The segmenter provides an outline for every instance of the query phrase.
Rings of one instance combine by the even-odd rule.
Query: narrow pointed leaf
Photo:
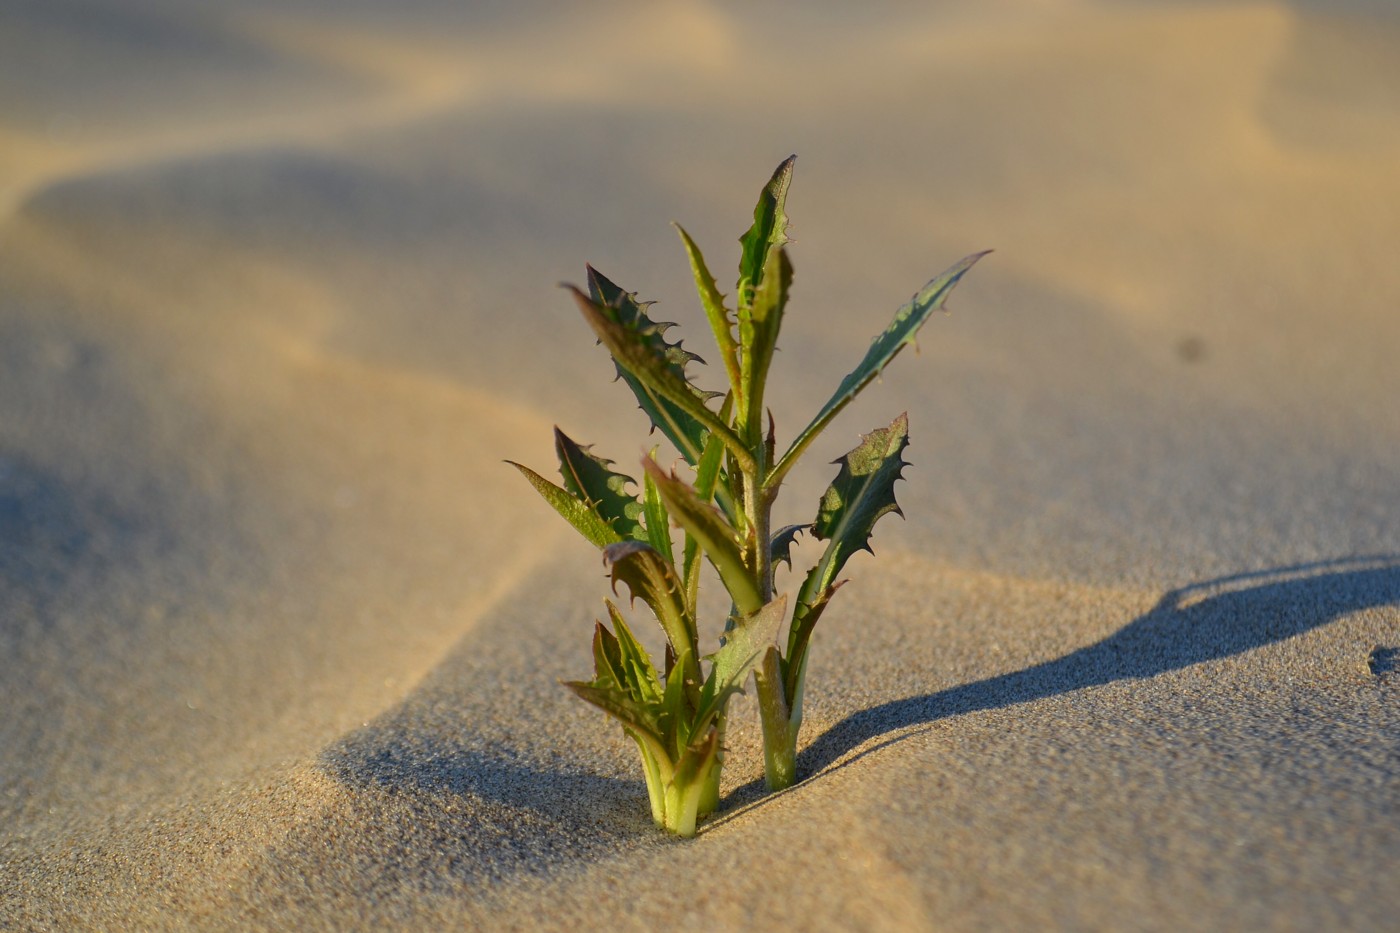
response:
[[[671,402],[669,408],[642,402],[655,425],[672,440],[688,462],[694,464],[703,451],[704,430],[715,432],[735,453],[736,457],[752,459],[737,437],[720,418],[705,405],[706,395],[689,383],[678,369],[653,343],[635,330],[613,319],[608,308],[595,302],[574,288],[573,293],[586,320],[621,368],[635,379],[645,391],[638,398]],[[675,416],[678,411],[695,424],[688,425]]]
[[[724,297],[719,291],[714,278],[707,266],[702,253],[684,228],[677,223],[676,227],[682,239],[691,267],[697,291],[709,322],[729,378],[732,391],[737,394],[740,390],[737,344],[734,333],[738,323],[724,303]]]
[[[736,300],[741,310],[752,302],[753,292],[757,287],[767,264],[770,251],[782,247],[787,241],[788,220],[785,211],[785,201],[792,177],[796,155],[782,161],[761,193],[753,215],[753,224],[740,240],[742,249]]]
[[[757,582],[744,562],[741,547],[734,530],[719,510],[700,499],[696,491],[674,476],[666,474],[654,460],[647,458],[642,462],[646,474],[655,485],[672,516],[698,543],[701,550],[712,562],[737,606],[744,613],[756,612],[763,604]]]
[[[686,670],[699,671],[694,657],[688,649],[681,650],[677,665],[666,681],[661,701],[661,715],[662,732],[673,760],[679,759],[689,739],[693,725],[687,701],[699,688],[693,680],[687,685]]]
[[[568,437],[556,426],[554,430],[556,451],[565,488],[589,507],[623,539],[646,539],[639,519],[644,509],[636,497],[626,491],[626,486],[635,482],[632,478],[609,469],[613,461],[593,455],[590,447],[580,445]]]
[[[545,500],[571,525],[596,546],[605,547],[621,541],[621,537],[594,510],[564,489],[526,467],[513,461],[505,461],[517,469],[532,484]]]
[[[966,257],[929,282],[905,305],[898,310],[888,328],[874,340],[862,361],[840,384],[835,392],[812,421],[797,437],[774,468],[766,482],[771,489],[780,482],[797,458],[844,407],[863,390],[906,345],[913,342],[918,331],[934,312],[943,308],[949,294],[968,270],[989,251],[985,251]]]

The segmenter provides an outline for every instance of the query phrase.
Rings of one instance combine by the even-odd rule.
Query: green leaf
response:
[[[698,645],[694,620],[686,610],[682,585],[670,563],[666,562],[656,550],[643,542],[629,541],[610,545],[604,549],[604,562],[610,573],[614,590],[619,582],[627,584],[634,600],[639,597],[651,608],[677,655],[684,654],[688,649],[693,659]]]
[[[736,509],[734,501],[720,483],[725,447],[718,437],[710,434],[700,461],[696,466],[695,494],[704,502],[718,501],[732,524]],[[699,583],[699,542],[687,532],[684,539],[683,564],[683,576],[686,588],[686,603],[693,615],[696,611]],[[733,396],[731,392],[720,411],[721,417],[728,417]],[[647,479],[653,487],[654,481]]]
[[[649,457],[642,463],[647,476],[656,486],[671,515],[699,544],[701,550],[712,562],[739,610],[745,613],[755,612],[764,605],[758,584],[749,568],[744,563],[741,545],[734,530],[720,511],[700,498],[696,491],[673,475],[668,475]]]
[[[741,691],[747,676],[760,661],[765,651],[772,646],[786,616],[787,598],[785,593],[756,612],[739,620],[722,636],[722,645],[710,658],[712,665],[710,675],[702,692],[700,707],[702,711],[719,707],[732,693]]]
[[[642,703],[628,695],[623,688],[615,685],[592,682],[567,681],[563,684],[581,698],[605,711],[620,722],[629,735],[646,746],[657,759],[662,768],[663,779],[669,780],[674,771],[674,757],[667,747],[666,736],[662,729],[660,710],[656,705]]]
[[[660,335],[650,335],[618,320],[615,310],[594,301],[576,289],[571,290],[584,317],[622,370],[634,378],[643,391],[638,396],[653,421],[676,445],[688,462],[694,464],[703,452],[704,430],[711,431],[720,437],[738,458],[752,460],[752,456],[729,427],[705,405],[706,399],[715,395],[703,393],[688,382],[682,370],[658,345]],[[689,418],[692,426],[675,416],[676,411]],[[670,402],[669,407],[651,403],[659,401]]]
[[[621,539],[646,539],[646,534],[638,520],[644,508],[636,497],[626,492],[626,485],[636,483],[632,478],[609,469],[613,461],[590,454],[591,447],[581,446],[567,436],[556,426],[554,430],[556,451],[565,488],[576,498],[581,500],[612,528]]]
[[[646,519],[646,539],[658,552],[666,562],[674,566],[673,542],[671,536],[669,514],[650,476],[644,474],[643,497],[644,512]],[[656,451],[654,448],[650,457],[655,458]]]
[[[791,569],[791,547],[799,533],[811,530],[811,524],[796,524],[786,526],[774,533],[770,540],[770,562],[774,565],[780,562],[786,562]]]
[[[662,694],[661,683],[648,654],[633,635],[617,607],[609,600],[604,600],[616,630],[617,658],[622,677],[621,681],[636,699],[645,702],[658,702]]]
[[[798,457],[841,410],[882,371],[904,346],[913,342],[918,331],[934,311],[942,309],[949,294],[967,271],[989,250],[966,257],[929,282],[905,305],[899,309],[889,327],[874,340],[862,361],[840,384],[835,392],[812,421],[798,436],[765,480],[768,489],[776,488]]]
[[[815,538],[829,542],[820,560],[807,576],[800,591],[789,636],[789,651],[786,659],[790,670],[798,668],[813,626],[836,588],[835,578],[849,558],[858,550],[870,550],[869,539],[876,521],[889,512],[900,513],[893,487],[906,464],[901,455],[908,443],[908,414],[901,414],[886,428],[878,429],[863,437],[860,445],[836,461],[840,466],[837,476],[823,495],[812,531]]]
[[[707,395],[691,387],[685,369],[688,363],[700,358],[683,349],[680,343],[670,344],[663,336],[673,323],[652,321],[645,312],[650,303],[638,302],[634,293],[628,293],[590,266],[586,268],[591,299],[603,316],[631,334],[633,341],[643,347],[670,373],[671,381],[683,384],[703,401]],[[661,431],[689,463],[694,464],[703,450],[705,428],[688,406],[660,392],[625,365],[614,352],[614,361],[619,375],[634,393],[642,410],[650,418],[653,428]],[[582,293],[574,289],[575,296],[582,308]]]
[[[741,385],[736,342],[734,332],[738,323],[724,303],[724,297],[719,291],[714,278],[707,266],[702,253],[684,228],[677,223],[676,227],[682,239],[691,267],[697,291],[709,322],[729,378],[732,392],[739,394]]]
[[[780,164],[761,193],[753,215],[753,224],[740,240],[742,248],[736,299],[741,313],[753,300],[753,294],[763,275],[771,251],[781,247],[787,242],[788,220],[785,213],[785,201],[792,177],[796,156],[792,155]]]
[[[762,410],[767,374],[772,361],[792,280],[793,270],[785,249],[779,248],[770,253],[760,283],[750,305],[740,305],[738,314],[740,339],[741,397],[741,435],[750,448],[757,450],[762,442]]]
[[[567,491],[527,467],[513,461],[505,461],[520,471],[550,505],[571,525],[596,546],[604,548],[622,540],[615,530],[593,509]]]

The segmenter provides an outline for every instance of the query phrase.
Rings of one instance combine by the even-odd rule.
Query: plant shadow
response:
[[[960,714],[1001,708],[1127,679],[1141,679],[1238,654],[1296,636],[1359,610],[1400,603],[1400,556],[1346,558],[1228,576],[1171,590],[1151,609],[1109,637],[1064,656],[1022,670],[931,693],[892,701],[851,714],[821,734],[798,755],[798,777],[819,775],[856,748],[883,735],[896,742],[908,729]],[[735,791],[731,799],[737,803],[748,802],[762,788],[760,780]],[[1373,670],[1392,661],[1388,654],[1377,664],[1372,655]]]

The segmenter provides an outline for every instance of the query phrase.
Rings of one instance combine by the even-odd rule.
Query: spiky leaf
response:
[[[585,319],[611,354],[619,367],[631,376],[628,385],[640,386],[643,406],[653,421],[676,445],[688,462],[694,464],[702,454],[705,430],[717,434],[738,457],[750,457],[737,436],[705,403],[718,393],[704,393],[688,382],[683,372],[650,335],[618,320],[615,310],[594,301],[576,289],[571,290]],[[652,403],[661,401],[669,402],[668,407]]]
[[[934,311],[942,309],[949,294],[967,271],[989,251],[984,251],[966,257],[930,281],[905,305],[898,310],[888,328],[874,340],[862,361],[840,384],[835,392],[812,421],[798,436],[779,461],[766,481],[771,488],[781,481],[798,457],[841,410],[866,387],[905,346],[913,342],[918,331]]]
[[[786,562],[791,569],[791,548],[798,534],[811,530],[811,524],[796,524],[783,527],[773,534],[770,540],[770,562],[774,565],[780,562]]]
[[[886,428],[878,429],[863,437],[860,445],[836,461],[840,466],[837,476],[823,496],[812,531],[816,538],[829,542],[820,560],[807,576],[800,591],[789,636],[788,663],[790,670],[798,665],[813,626],[835,589],[836,577],[848,559],[858,550],[869,550],[869,539],[875,524],[885,514],[899,511],[894,492],[894,485],[906,464],[901,455],[908,443],[908,414],[901,414]]]
[[[757,583],[744,563],[741,546],[734,530],[720,511],[701,499],[696,491],[673,475],[669,475],[653,460],[646,458],[642,463],[647,476],[656,486],[671,515],[699,544],[701,550],[712,562],[738,608],[745,613],[755,612],[764,605]]]
[[[648,304],[637,301],[635,294],[627,292],[589,265],[587,271],[589,291],[592,301],[604,317],[631,334],[632,340],[658,361],[660,366],[670,374],[669,381],[687,386],[687,394],[694,394],[703,401],[705,394],[691,387],[685,369],[688,363],[700,358],[684,350],[679,342],[672,344],[665,340],[664,334],[673,324],[653,321],[645,314]],[[696,417],[692,407],[658,390],[613,353],[619,375],[634,393],[642,410],[649,418],[654,428],[661,431],[689,463],[694,464],[703,450],[705,427]],[[574,290],[582,308],[582,294]]]
[[[586,538],[595,545],[604,548],[622,540],[615,530],[593,509],[569,492],[530,469],[514,461],[506,461],[520,472],[558,513]]]
[[[579,445],[555,426],[555,447],[565,488],[577,498],[581,500],[612,528],[621,539],[645,539],[646,535],[639,520],[644,508],[636,497],[626,491],[627,485],[636,483],[632,478],[608,469],[614,462],[591,454],[591,447]]]

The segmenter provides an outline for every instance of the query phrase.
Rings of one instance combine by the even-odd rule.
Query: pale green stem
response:
[[[777,649],[770,647],[755,674],[763,735],[765,775],[768,788],[773,791],[785,790],[795,782],[796,730],[790,720],[790,707],[785,697]]]

